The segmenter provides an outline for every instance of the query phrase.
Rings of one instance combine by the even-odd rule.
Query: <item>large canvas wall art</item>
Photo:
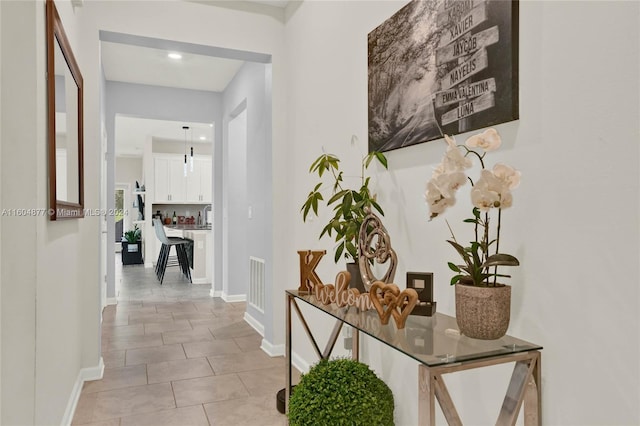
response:
[[[369,151],[387,151],[440,138],[445,134],[453,135],[518,119],[518,2],[506,0],[413,0],[368,35],[368,65]]]

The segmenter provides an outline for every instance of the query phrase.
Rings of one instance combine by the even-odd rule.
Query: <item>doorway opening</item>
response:
[[[121,242],[122,238],[124,234],[124,213],[123,215],[125,204],[125,192],[124,188],[115,188],[115,215],[114,219],[115,225],[115,241],[116,245]],[[116,247],[116,252],[120,251]]]
[[[211,283],[210,297],[223,297],[228,303],[247,299],[250,257],[264,259],[267,290],[271,287],[270,270],[272,263],[272,130],[272,72],[270,55],[143,37],[127,34],[100,31],[101,52],[105,73],[104,96],[105,100],[107,144],[104,152],[115,154],[105,156],[107,172],[105,191],[109,195],[106,208],[110,210],[116,183],[138,180],[146,187],[144,217],[139,225],[143,234],[145,268],[152,268],[157,256],[154,250],[158,246],[151,220],[154,216],[173,216],[174,211],[185,219],[201,217],[203,224],[209,224],[213,240],[209,251],[206,242],[194,245],[194,249],[204,249],[208,261],[205,281]],[[184,59],[197,57],[197,61],[183,61],[183,66],[201,64],[186,71],[190,78],[183,80],[168,73],[164,66],[155,66],[149,76],[166,78],[166,84],[150,81],[127,80],[122,74],[110,74],[111,69],[127,62],[116,58],[134,49],[138,58],[158,58],[158,51],[180,51]],[[236,148],[243,146],[244,158],[240,182],[235,180],[224,171],[234,167],[227,165],[229,142]],[[210,154],[197,149],[201,136],[190,123],[206,123],[212,135]],[[107,297],[115,297],[114,250],[107,250]],[[120,178],[116,165],[124,158],[131,162],[133,157],[138,159],[136,177]],[[159,134],[157,123],[179,122],[179,136]],[[212,165],[197,183],[198,156],[209,155]],[[247,314],[263,325],[271,313],[255,310],[249,305]],[[242,224],[242,234],[235,235],[223,226],[224,221]],[[182,169],[187,160],[191,163],[191,147],[194,147],[194,167],[185,174]],[[201,193],[191,194],[196,187],[204,188],[206,183],[212,196],[208,199]],[[244,197],[236,198],[236,193],[228,188],[242,182]],[[120,235],[110,222],[108,241],[116,241]],[[232,214],[222,198],[226,190],[228,202],[238,202]],[[173,157],[178,157],[179,173],[171,173]],[[145,122],[155,123],[151,131],[138,131]],[[227,247],[241,245],[240,256],[235,256]],[[244,143],[236,144],[229,141],[237,139],[241,127]],[[123,217],[123,232],[128,230],[127,221],[136,219]],[[127,200],[125,193],[124,206],[130,209],[134,199]],[[235,280],[236,264],[243,278]],[[173,182],[179,182],[180,188],[173,188]],[[182,130],[185,125],[189,126],[188,134]],[[193,86],[178,86],[182,82]],[[107,217],[108,222],[118,218]]]
[[[120,183],[115,185],[114,194],[114,237],[113,242],[115,246],[113,250],[117,253],[120,253],[122,249],[122,244],[121,244],[124,233],[129,225],[127,222],[128,214],[127,206],[129,205],[129,198],[130,184]]]

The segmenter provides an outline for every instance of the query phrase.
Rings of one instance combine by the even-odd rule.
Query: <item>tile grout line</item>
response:
[[[218,376],[218,374],[215,369],[211,363],[211,362],[209,358],[211,357],[207,356],[205,358],[210,367],[212,371],[214,376]]]
[[[170,381],[170,384],[174,400],[174,404],[176,409],[178,408],[177,403],[177,399],[175,394],[175,390],[173,386],[173,381]]]
[[[180,344],[183,350],[184,356],[185,354],[185,359],[189,359],[189,358],[186,353],[186,350],[184,346],[184,343],[182,343]]]
[[[212,425],[211,419],[210,419],[206,409],[205,410],[205,406],[204,408],[205,403],[202,403],[201,405],[205,415],[205,419],[206,418],[209,425],[210,426]]]

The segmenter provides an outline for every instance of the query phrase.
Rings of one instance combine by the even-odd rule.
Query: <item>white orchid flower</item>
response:
[[[471,193],[472,204],[481,210],[486,211],[492,208],[507,208],[512,206],[512,197],[508,182],[495,175],[493,172],[485,169],[481,171],[481,177],[476,183]]]
[[[456,148],[457,146],[455,139],[456,138],[445,134],[444,137],[445,141],[447,142],[448,146],[452,148]]]
[[[437,178],[435,182],[444,194],[445,192],[449,197],[453,197],[456,191],[467,182],[467,176],[462,172],[454,172],[450,173],[444,174]]]
[[[491,151],[495,150],[499,148],[501,144],[501,138],[497,131],[492,128],[490,128],[479,134],[472,136],[467,139],[465,143],[467,147],[471,148],[475,148],[479,147],[486,151]]]
[[[442,213],[448,208],[456,204],[455,190],[467,180],[463,173],[455,173],[451,175],[442,175],[435,179],[430,180],[427,184],[427,189],[425,193],[426,201],[429,207],[431,220],[432,219]],[[462,181],[459,176],[456,175],[462,175]]]
[[[434,169],[432,173],[431,179],[435,179],[441,175],[445,173],[444,165],[443,163],[439,163]]]
[[[500,195],[493,191],[486,189],[482,189],[475,185],[471,192],[471,200],[473,205],[482,211],[487,211],[499,204],[500,199]]]
[[[465,157],[461,150],[456,146],[449,146],[446,151],[445,156],[443,160],[443,166],[446,173],[462,171],[471,167],[472,163],[471,159]]]
[[[520,183],[521,177],[521,173],[515,169],[510,166],[500,163],[499,163],[494,166],[493,170],[493,174],[507,185],[509,189],[514,189],[518,187]]]

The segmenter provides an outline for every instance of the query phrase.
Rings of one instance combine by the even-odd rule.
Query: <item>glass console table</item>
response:
[[[496,425],[514,425],[524,402],[524,425],[541,425],[541,346],[508,336],[495,340],[479,340],[460,335],[455,318],[438,313],[431,317],[410,315],[404,329],[397,330],[394,320],[383,326],[376,311],[361,311],[354,307],[339,307],[334,304],[324,305],[311,294],[294,290],[286,290],[286,370],[285,403],[287,407],[292,384],[291,380],[292,337],[291,333],[292,317],[291,312],[293,307],[319,358],[328,360],[344,323],[353,327],[352,357],[359,360],[359,336],[361,332],[387,345],[419,362],[418,380],[419,384],[419,425],[435,425],[435,401],[437,400],[449,425],[463,425],[443,380],[444,374],[512,362],[516,363]],[[336,322],[324,350],[320,349],[297,303],[302,302],[322,311],[335,318]]]

